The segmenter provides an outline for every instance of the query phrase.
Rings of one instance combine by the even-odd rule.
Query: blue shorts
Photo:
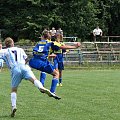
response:
[[[60,70],[64,70],[63,55],[62,54],[56,54],[58,55],[54,58],[53,62],[54,60],[54,66],[56,70],[58,68]]]
[[[53,65],[46,59],[38,58],[31,58],[29,62],[29,65],[33,68],[39,70],[43,72],[45,72],[49,74],[53,73],[53,72],[55,69]]]
[[[21,83],[22,79],[30,80],[31,78],[35,78],[35,77],[32,71],[31,72],[31,68],[27,65],[22,64],[18,65],[12,68],[11,71],[11,81],[12,79],[11,84],[12,89],[14,87],[19,87],[17,86]]]
[[[54,59],[54,65],[55,69],[64,70],[64,63],[62,62],[58,62],[58,60],[56,59]]]

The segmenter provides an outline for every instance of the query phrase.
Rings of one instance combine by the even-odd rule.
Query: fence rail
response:
[[[120,40],[120,36],[102,36],[102,38],[107,38],[107,42],[108,42],[112,41],[109,39],[114,38],[119,38]]]
[[[76,65],[74,64],[79,65],[86,63],[94,64],[97,63],[113,64],[120,63],[120,42],[83,42],[80,48],[76,49],[72,49],[68,51],[65,55],[64,53],[64,64],[67,65],[71,64]],[[32,54],[32,48],[34,48],[30,46],[27,46],[23,47],[29,56],[33,55]],[[76,42],[65,42],[65,44],[72,45]]]
[[[80,64],[78,65],[85,63],[105,63],[109,64],[114,63],[112,64],[119,63],[120,63],[120,42],[84,42],[83,41],[82,46],[80,49],[70,50],[69,53],[65,54],[64,57],[64,63],[67,64]],[[72,44],[74,43],[66,42],[66,44]]]

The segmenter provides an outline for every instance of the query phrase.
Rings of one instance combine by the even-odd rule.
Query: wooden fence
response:
[[[77,64],[79,65],[85,63],[104,63],[111,64],[120,63],[120,42],[83,42],[81,47],[79,49],[69,50],[69,52],[65,54],[64,55],[64,63],[67,64]],[[68,42],[65,44],[74,44],[69,42]]]

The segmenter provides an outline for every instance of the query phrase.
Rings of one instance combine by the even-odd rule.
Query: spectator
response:
[[[51,41],[55,41],[55,37],[56,31],[54,27],[52,27],[52,29],[50,31],[51,37]]]
[[[60,28],[58,28],[57,33],[62,35],[63,37],[63,30]]]
[[[45,31],[49,31],[49,28],[47,27],[45,27],[43,31],[44,32]]]
[[[101,29],[100,29],[98,25],[93,31],[93,38],[95,43],[98,39],[101,43],[102,32],[103,33]]]

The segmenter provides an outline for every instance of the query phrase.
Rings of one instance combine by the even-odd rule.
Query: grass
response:
[[[10,75],[7,69],[4,69],[0,74],[0,120],[11,120],[9,119],[19,120],[23,119],[24,120],[119,120],[120,118],[120,70],[111,70],[113,69],[107,70],[64,70],[63,79],[63,87],[57,87],[57,94],[63,98],[59,101],[52,98],[50,98],[46,95],[40,93],[30,82],[23,80],[18,89],[17,103],[17,107],[18,109],[15,118],[10,118],[11,107],[10,98]],[[45,86],[48,88],[50,87],[51,79],[52,77],[48,74]],[[39,71],[34,71],[35,75],[39,78]]]

